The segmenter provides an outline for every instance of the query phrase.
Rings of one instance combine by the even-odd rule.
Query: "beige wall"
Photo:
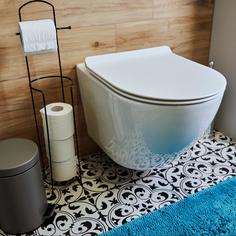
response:
[[[218,115],[215,122],[215,127],[226,134],[233,138],[236,138],[236,0],[216,0],[215,7],[211,45],[210,60],[215,61],[215,68],[224,74],[227,80],[227,87],[225,95]]]
[[[61,52],[64,74],[70,76],[75,79],[75,64],[83,61],[85,56],[120,51],[165,45],[169,45],[177,53],[201,63],[207,63],[214,2],[213,0],[93,0],[50,0],[55,6],[58,26],[72,25],[72,31],[60,31],[59,36],[61,47]],[[17,12],[20,5],[27,1],[21,0],[0,0],[0,139],[17,136],[35,139],[35,132],[25,64],[19,37],[14,34],[18,31],[18,17]],[[54,55],[31,56],[31,67],[34,77],[57,73],[56,60]],[[80,99],[78,99],[77,114],[80,147],[83,153],[92,151],[97,148],[88,137]],[[49,18],[50,14],[47,9],[35,3],[25,11],[25,19]],[[58,100],[59,92],[56,88],[48,100],[49,102]],[[38,101],[37,110],[43,105]]]

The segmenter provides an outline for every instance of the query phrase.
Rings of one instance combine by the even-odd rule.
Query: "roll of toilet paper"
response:
[[[64,162],[52,162],[52,167],[53,173],[52,171],[53,176],[53,180],[58,182],[67,181],[73,178],[77,175],[77,165],[78,163],[77,156],[75,156]]]
[[[63,162],[68,160],[75,155],[74,139],[72,135],[70,138],[63,140],[50,140],[50,146],[51,156],[51,160],[54,162]],[[45,139],[46,149],[48,159],[49,157],[49,152],[47,139]]]
[[[19,26],[20,30],[22,44],[25,55],[41,54],[44,53],[55,52],[57,49],[56,30],[55,25],[53,20],[49,19],[45,19],[43,20],[25,21],[19,22]]]
[[[67,139],[73,135],[74,133],[73,113],[73,109],[71,105],[66,103],[50,103],[52,104],[48,104],[44,109],[43,107],[40,111],[43,122],[43,126],[44,130],[45,138],[47,138],[46,117],[45,119],[45,109],[46,107],[47,114],[48,126],[49,132],[49,136],[50,140],[63,140]],[[45,140],[47,144],[47,139],[45,139]]]

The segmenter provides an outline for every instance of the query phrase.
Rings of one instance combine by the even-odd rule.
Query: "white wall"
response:
[[[215,128],[221,131],[225,134],[235,139],[236,137],[236,0],[216,0],[215,5],[215,9],[213,23],[213,28],[211,41],[210,56],[210,61],[212,60],[216,63],[214,68],[224,74],[227,80],[227,87],[225,95],[219,112],[216,118],[215,123]]]

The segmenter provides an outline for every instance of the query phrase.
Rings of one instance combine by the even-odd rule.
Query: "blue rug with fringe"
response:
[[[101,236],[201,236],[236,236],[236,177],[234,177],[188,197],[176,203],[169,206],[145,215],[126,224],[100,235]]]

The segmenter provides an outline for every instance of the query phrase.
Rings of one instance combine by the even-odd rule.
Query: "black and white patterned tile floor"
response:
[[[172,163],[162,168],[156,168],[145,171],[136,171],[124,168],[115,163],[103,153],[86,156],[83,157],[81,162],[83,187],[76,181],[62,187],[56,187],[53,195],[47,187],[51,187],[46,183],[47,191],[47,195],[49,202],[57,204],[55,216],[41,227],[28,235],[54,235],[58,236],[63,235],[84,235],[88,236],[97,235],[110,229],[126,223],[135,218],[152,211],[173,203],[189,195],[202,190],[210,186],[236,175],[236,144],[229,138],[218,132],[214,132],[213,137],[198,141],[194,146]],[[0,235],[5,235],[1,230]]]

